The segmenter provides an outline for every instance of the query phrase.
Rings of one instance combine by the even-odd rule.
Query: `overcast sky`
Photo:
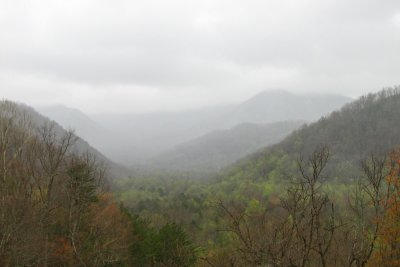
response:
[[[108,0],[40,0],[36,1],[10,0],[0,0],[0,91],[2,97],[34,105],[62,104],[80,109],[88,113],[109,112],[142,112],[177,109],[240,101],[262,90],[282,88],[295,92],[325,92],[356,96],[400,83],[400,0],[227,0],[142,0],[138,1]]]

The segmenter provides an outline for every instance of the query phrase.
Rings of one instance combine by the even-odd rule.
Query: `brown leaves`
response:
[[[386,177],[387,197],[382,200],[382,204],[385,210],[384,216],[378,221],[381,225],[378,235],[377,244],[370,263],[370,266],[400,266],[400,150],[395,150],[390,155],[389,168],[389,173]]]

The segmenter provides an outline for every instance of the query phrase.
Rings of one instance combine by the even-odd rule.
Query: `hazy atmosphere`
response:
[[[99,0],[0,0],[0,266],[97,267],[400,267],[400,0]]]
[[[79,109],[87,113],[139,113],[163,110],[180,110],[223,103],[241,102],[261,91],[272,89],[284,89],[293,92],[336,93],[354,97],[400,83],[398,62],[400,62],[400,2],[396,0],[338,0],[322,1],[316,0],[236,1],[102,1],[2,1],[0,3],[0,92],[3,97],[35,106],[40,106],[61,104]]]

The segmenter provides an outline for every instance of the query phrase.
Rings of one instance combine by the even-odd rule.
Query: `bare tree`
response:
[[[385,178],[388,173],[386,167],[387,160],[385,156],[381,157],[371,155],[369,159],[364,159],[361,164],[361,169],[364,175],[359,181],[352,194],[349,200],[349,206],[352,212],[346,220],[346,227],[343,231],[344,235],[343,246],[348,243],[347,254],[347,262],[342,265],[355,266],[359,267],[366,266],[370,258],[375,247],[381,225],[380,217],[381,219],[385,212],[383,201],[389,197],[389,193],[385,187]]]
[[[289,234],[291,235],[288,249],[289,251],[286,256],[286,261],[285,265],[294,266],[306,266],[310,265],[328,266],[331,259],[329,255],[335,232],[338,227],[333,203],[322,189],[322,175],[328,161],[330,154],[328,147],[324,146],[314,151],[306,162],[301,156],[298,162],[298,168],[301,175],[292,182],[292,186],[288,188],[286,197],[282,199],[282,204],[287,212],[291,227]]]
[[[332,265],[334,260],[331,254],[332,243],[336,232],[339,227],[336,216],[333,202],[329,198],[322,190],[322,175],[330,155],[328,147],[321,147],[313,152],[307,160],[300,158],[298,162],[299,176],[294,179],[287,190],[278,207],[270,208],[259,214],[249,214],[244,208],[239,209],[232,205],[228,206],[221,201],[217,205],[227,216],[230,223],[224,230],[232,233],[237,241],[236,249],[240,254],[245,266],[307,266],[311,265],[326,266]]]

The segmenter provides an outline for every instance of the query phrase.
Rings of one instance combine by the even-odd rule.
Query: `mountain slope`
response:
[[[280,121],[295,120],[313,121],[341,107],[346,103],[350,102],[352,100],[347,97],[339,95],[319,94],[313,94],[309,93],[305,94],[295,94],[282,90],[273,90],[271,91],[264,91],[237,106],[233,111],[224,118],[224,125],[230,126],[245,122],[256,123],[268,123]]]
[[[112,130],[107,129],[90,118],[90,117],[79,110],[60,105],[55,106],[39,107],[34,108],[41,114],[42,114],[50,119],[55,121],[59,124],[65,129],[73,129],[77,135],[86,140],[93,146],[97,148],[101,151],[106,150],[107,146],[107,141],[115,139],[116,134],[112,132]]]
[[[307,121],[314,120],[340,107],[351,100],[346,97],[335,95],[295,94],[285,91],[265,91],[242,103],[222,106],[210,107],[193,110],[176,112],[161,112],[149,114],[103,114],[90,117],[76,110],[60,106],[40,109],[45,115],[59,122],[62,126],[74,128],[78,134],[113,160],[123,164],[133,166],[143,164],[148,160],[173,149],[178,145],[192,140],[216,130],[226,130],[244,123],[253,123],[262,124],[281,121],[289,121],[300,120]]]
[[[246,179],[269,179],[276,180],[288,178],[297,168],[293,161],[301,155],[306,156],[321,145],[328,145],[332,155],[328,169],[331,179],[350,180],[358,173],[360,160],[371,155],[383,155],[395,147],[400,145],[400,87],[391,89],[387,89],[375,94],[370,94],[344,106],[341,110],[334,112],[329,116],[322,118],[318,121],[302,128],[294,132],[280,143],[252,155],[243,160],[238,164],[231,167],[227,172],[229,177],[237,176],[246,177]]]
[[[92,134],[95,129],[100,129],[101,127],[94,121],[88,116],[79,110],[71,108],[61,105],[54,105],[56,106],[37,107],[35,108],[38,112],[55,121],[61,125],[66,129],[71,128],[75,128],[78,132],[76,133],[85,138],[85,132]]]
[[[80,153],[89,153],[94,156],[108,166],[109,173],[111,178],[117,178],[126,176],[130,174],[130,171],[126,168],[112,161],[102,154],[100,151],[93,147],[86,141],[77,135],[77,139],[75,145],[74,143],[73,149]],[[55,133],[61,136],[66,131],[63,127],[59,125],[57,121],[51,120],[44,116],[39,113],[33,108],[23,104],[14,104],[19,108],[25,110],[29,115],[34,123],[38,127],[45,125],[49,125],[52,121],[54,123],[53,125]]]
[[[104,114],[93,116],[93,119],[108,129],[112,129],[116,136],[113,140],[105,140],[105,143],[112,144],[108,149],[104,150],[106,154],[119,162],[122,162],[128,165],[132,165],[145,162],[148,159],[157,155],[162,152],[167,150],[180,143],[188,141],[198,136],[205,134],[218,128],[218,124],[223,114],[231,110],[231,106],[219,106],[181,112],[170,112],[142,114]]]
[[[282,122],[263,125],[246,123],[247,124],[241,124],[229,130],[217,130],[188,142],[181,144],[157,157],[152,160],[150,164],[155,168],[170,170],[189,171],[210,172],[217,171],[233,163],[237,160],[266,146],[279,142],[290,133],[305,122],[296,121],[294,122]]]
[[[212,107],[189,111],[128,115],[119,115],[103,114],[92,118],[108,129],[112,129],[120,134],[113,143],[113,147],[104,150],[107,155],[120,162],[131,165],[144,162],[174,148],[178,145],[192,140],[216,130],[228,129],[244,123],[254,123],[261,124],[282,121],[305,120],[314,120],[342,106],[352,99],[336,95],[295,94],[284,91],[265,91],[242,103],[223,106]]]

